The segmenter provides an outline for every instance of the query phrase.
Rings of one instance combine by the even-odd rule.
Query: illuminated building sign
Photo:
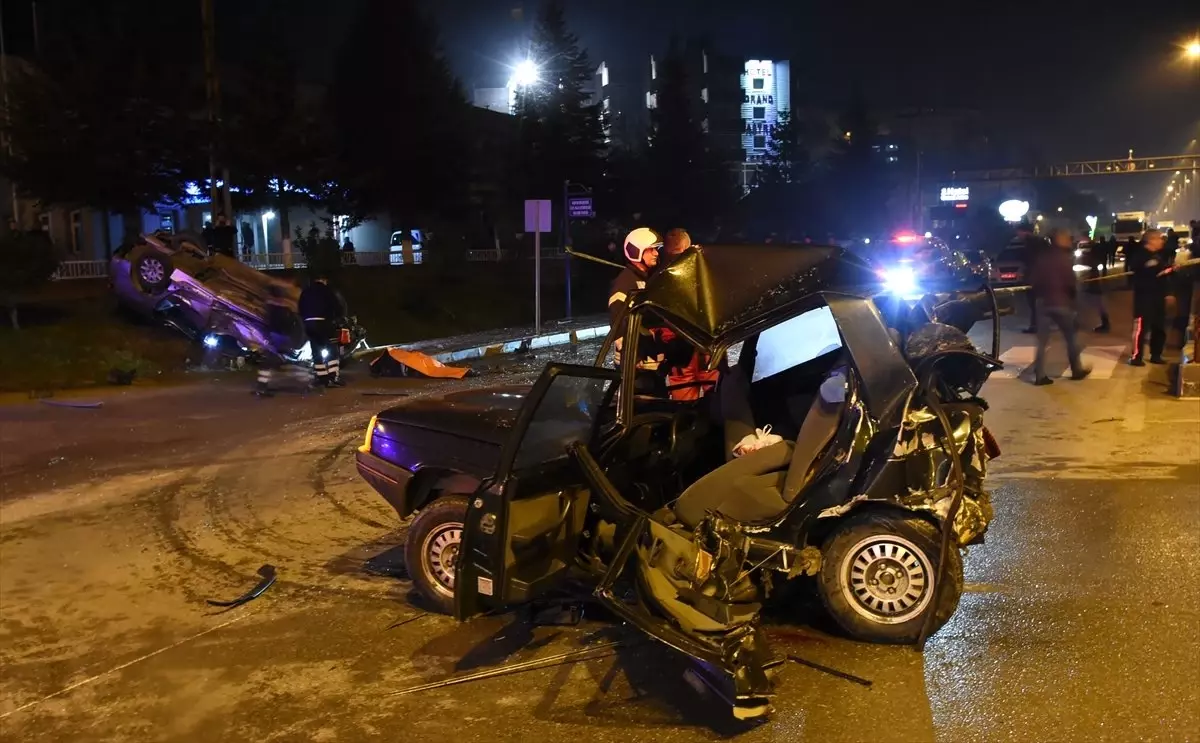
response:
[[[742,143],[746,163],[761,162],[768,152],[768,145],[773,135],[780,114],[790,110],[790,67],[787,61],[749,60],[745,64],[741,80],[743,99],[741,114],[743,125]]]
[[[968,201],[970,196],[969,191],[969,187],[942,187],[940,193],[940,200],[944,202],[959,201]]]
[[[1001,216],[1008,222],[1019,222],[1029,212],[1029,204],[1027,201],[1012,199],[1004,202],[1000,204],[998,210]]]

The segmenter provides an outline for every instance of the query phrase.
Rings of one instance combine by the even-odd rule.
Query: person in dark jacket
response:
[[[1022,260],[1026,268],[1026,275],[1030,272],[1039,255],[1047,249],[1046,240],[1034,234],[1032,226],[1027,222],[1021,222],[1017,228],[1017,235],[1021,245]],[[1035,289],[1031,288],[1025,292],[1030,314],[1030,325],[1021,331],[1030,334],[1037,332],[1038,324]]]
[[[620,366],[629,299],[634,292],[645,288],[646,281],[658,264],[659,252],[662,247],[662,239],[653,229],[643,227],[632,230],[625,238],[623,250],[627,265],[612,282],[608,302],[608,310],[610,321],[610,337],[615,339],[614,344],[616,365]],[[639,368],[657,370],[658,357],[649,347],[638,351],[643,358],[637,361]]]
[[[1144,366],[1147,341],[1150,349],[1150,363],[1163,364],[1162,355],[1166,341],[1165,319],[1166,311],[1166,296],[1169,285],[1169,276],[1173,270],[1172,264],[1167,261],[1162,233],[1157,230],[1148,230],[1144,236],[1141,248],[1127,256],[1127,268],[1132,275],[1134,323],[1133,334],[1133,344],[1129,364],[1135,366]]]
[[[317,384],[332,387],[344,386],[340,376],[340,361],[336,337],[338,330],[335,322],[343,311],[338,295],[329,285],[326,276],[317,276],[301,293],[298,303],[298,309],[310,344]]]
[[[1088,302],[1098,313],[1100,322],[1093,330],[1097,333],[1108,333],[1111,328],[1110,319],[1106,309],[1103,293],[1105,282],[1101,280],[1107,275],[1107,248],[1104,241],[1092,241],[1085,250],[1084,262],[1089,268],[1084,289]]]
[[[212,247],[213,252],[231,257],[236,257],[237,231],[224,214],[218,216],[216,225],[213,230]]]
[[[1070,234],[1065,230],[1057,229],[1052,232],[1052,242],[1048,248],[1040,251],[1031,266],[1031,284],[1036,300],[1036,323],[1038,339],[1035,360],[1034,384],[1039,386],[1051,384],[1052,380],[1045,374],[1045,356],[1050,337],[1050,323],[1057,325],[1064,336],[1073,380],[1083,380],[1092,371],[1082,365],[1080,348],[1076,332],[1076,315],[1074,307],[1076,296],[1076,282],[1073,269],[1074,259],[1074,247]]]

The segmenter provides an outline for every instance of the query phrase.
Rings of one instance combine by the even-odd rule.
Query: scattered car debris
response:
[[[614,655],[617,649],[629,645],[626,641],[620,640],[595,645],[542,658],[502,666],[439,681],[424,684],[393,692],[388,696],[398,696],[457,685],[464,683],[575,663],[583,661],[600,659]]]
[[[74,408],[81,409],[97,409],[103,407],[103,402],[99,401],[92,402],[84,401],[62,400],[42,399],[39,401],[43,404],[56,407]]]
[[[227,608],[233,608],[244,604],[256,598],[266,591],[276,580],[277,576],[276,568],[269,564],[265,564],[258,569],[257,573],[262,579],[254,588],[245,594],[230,601],[223,601],[207,600],[207,604],[218,607]]]
[[[873,687],[873,681],[804,659],[794,655],[787,655],[789,661],[796,663],[869,688]]]
[[[385,630],[389,630],[406,625],[429,616],[429,612],[422,612],[417,615],[405,618],[397,621],[388,626]]]

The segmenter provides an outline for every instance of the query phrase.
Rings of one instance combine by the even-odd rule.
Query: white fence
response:
[[[103,278],[108,276],[108,260],[73,260],[61,262],[56,272],[52,275],[51,280],[86,279],[93,278]]]
[[[402,252],[389,253],[380,251],[346,252],[341,253],[343,266],[397,266],[421,264],[423,255],[421,250],[411,252],[411,263],[406,263]],[[52,279],[57,280],[104,278],[109,274],[109,263],[105,260],[70,260],[62,262]],[[253,254],[242,258],[243,262],[256,269],[266,271],[303,268],[307,265],[301,252],[294,251],[290,261],[285,253]],[[466,260],[472,262],[498,262],[518,259],[518,251],[509,249],[501,250],[484,249],[467,251]],[[565,254],[556,248],[542,249],[542,259],[561,259]],[[528,260],[533,256],[523,257]]]

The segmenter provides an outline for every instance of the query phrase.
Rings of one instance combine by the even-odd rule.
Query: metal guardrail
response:
[[[405,263],[404,254],[400,252],[366,251],[341,253],[342,264],[348,266],[398,266],[422,264],[423,252],[418,250],[411,253],[411,263]],[[106,278],[109,274],[109,262],[105,260],[70,260],[61,262],[51,280],[63,280],[97,278]],[[305,268],[307,264],[302,253],[294,251],[289,258],[285,253],[261,253],[241,256],[242,262],[258,270],[269,271]],[[518,251],[510,249],[496,250],[467,250],[466,260],[470,262],[500,262],[520,259],[532,260],[533,255],[521,255]],[[566,255],[560,249],[552,248],[541,251],[543,259],[561,259]]]
[[[60,262],[59,267],[51,277],[51,280],[61,280],[103,278],[107,277],[109,272],[109,264],[107,260],[71,260]]]

